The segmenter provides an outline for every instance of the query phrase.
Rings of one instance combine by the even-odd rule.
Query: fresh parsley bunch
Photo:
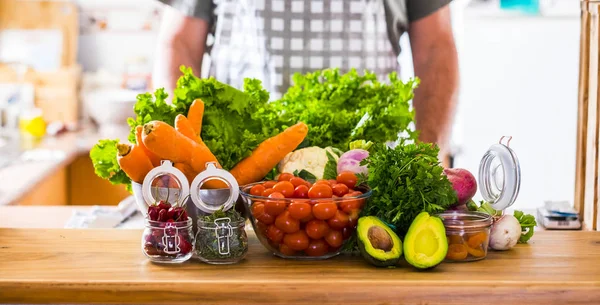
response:
[[[370,156],[362,162],[368,165],[369,174],[366,181],[372,190],[372,196],[362,211],[362,215],[375,216],[396,227],[397,231],[401,236],[405,235],[414,218],[423,211],[433,214],[445,211],[457,200],[455,191],[447,178],[443,173],[443,167],[439,165],[438,155],[439,149],[433,144],[425,143],[407,144],[403,142],[391,149],[382,144],[375,145],[370,151]]]

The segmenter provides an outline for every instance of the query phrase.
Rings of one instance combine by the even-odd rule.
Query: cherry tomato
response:
[[[343,196],[349,192],[349,188],[344,184],[340,183],[333,185],[332,190],[333,194],[336,196],[342,197]]]
[[[296,254],[295,250],[292,249],[285,244],[283,243],[279,245],[279,250],[283,255],[292,256]]]
[[[323,237],[329,232],[329,228],[326,222],[322,220],[310,220],[306,225],[306,226],[305,230],[308,236],[313,239],[319,239]]]
[[[262,193],[263,198],[264,197],[268,197],[271,194],[275,192],[275,190],[271,188],[269,188],[265,189]]]
[[[309,189],[308,186],[304,185],[300,185],[296,187],[294,191],[293,198],[308,198],[308,193]]]
[[[272,224],[274,221],[274,217],[264,212],[264,204],[260,203],[255,203],[252,207],[252,213],[255,218],[260,222],[264,223],[265,224]]]
[[[320,256],[325,255],[329,251],[329,247],[325,241],[321,239],[317,240],[315,240],[311,241],[307,248],[304,251],[307,255],[312,256]]]
[[[267,229],[269,225],[262,223],[264,222],[258,221],[256,223],[256,231],[259,232],[263,233],[263,235],[266,234],[267,230]]]
[[[271,188],[278,182],[276,181],[268,181],[264,183],[263,182],[263,186],[265,187],[265,189]]]
[[[306,223],[314,219],[315,219],[312,213],[309,213],[311,214],[306,217],[302,219],[301,220],[302,223]]]
[[[312,211],[312,209],[311,205],[306,202],[293,202],[289,205],[288,209],[290,216],[295,219],[300,220],[301,220],[311,215]]]
[[[289,198],[293,196],[294,192],[294,187],[292,183],[288,181],[281,181],[279,182],[273,186],[273,188],[276,192],[280,192],[285,198]]]
[[[329,180],[325,180],[321,179],[322,180],[317,180],[314,184],[314,185],[318,184],[322,184],[327,185],[331,187],[332,186]]]
[[[345,240],[351,237],[352,233],[353,232],[351,228],[346,227],[342,229],[343,240],[344,239]]]
[[[292,186],[297,187],[301,185],[309,186],[309,183],[303,179],[298,177],[294,177],[289,181],[294,185]]]
[[[336,180],[337,179],[329,179],[331,180],[326,180],[330,183],[330,187],[331,185],[332,187],[338,183]]]
[[[250,189],[250,194],[254,196],[261,196],[263,191],[265,190],[265,187],[263,185],[259,184],[255,185]]]
[[[266,234],[269,239],[270,240],[276,243],[280,243],[283,240],[284,234],[285,233],[274,225],[270,225],[267,227]]]
[[[345,213],[341,211],[337,210],[335,216],[329,219],[328,221],[328,225],[332,228],[338,230],[340,230],[347,226],[349,221],[349,216]]]
[[[344,172],[339,173],[336,179],[337,182],[345,184],[348,188],[352,188],[356,186],[357,180],[357,176],[353,173],[348,171],[344,171]]]
[[[299,231],[294,233],[284,235],[283,241],[285,245],[291,249],[296,251],[300,251],[305,249],[308,247],[309,243],[309,239],[305,232],[303,231]]]
[[[290,173],[281,173],[278,178],[278,181],[290,181],[290,179],[294,178],[294,175]]]
[[[332,191],[331,187],[327,184],[326,184],[320,183],[322,184],[315,184],[309,189],[308,193],[308,197],[311,198],[331,198],[333,194]]]
[[[362,194],[363,193],[357,192],[351,192],[343,196],[343,198],[347,198],[349,199],[345,199],[340,202],[340,208],[346,213],[351,213],[352,211],[360,209],[361,205],[361,199],[350,199],[350,198],[358,196]]]
[[[331,247],[336,248],[340,247],[342,244],[344,239],[341,231],[334,230],[330,230],[325,236],[325,240]]]
[[[288,211],[283,212],[283,213],[276,217],[275,222],[275,226],[282,230],[286,233],[293,233],[299,231],[300,225],[300,224],[299,220],[297,220],[291,217]]]
[[[286,202],[282,200],[267,200],[264,204],[264,209],[265,213],[267,213],[275,217],[279,215],[285,211],[286,207]],[[269,198],[278,199],[282,199],[284,198],[282,194],[277,192],[274,192],[268,196]]]
[[[312,210],[313,212],[314,217],[321,220],[326,220],[331,218],[334,217],[338,209],[337,210],[337,205],[333,202],[319,202],[314,205]]]
[[[355,228],[357,224],[359,216],[359,211],[357,210],[352,210],[349,214],[348,216],[349,218],[348,226],[352,228]]]

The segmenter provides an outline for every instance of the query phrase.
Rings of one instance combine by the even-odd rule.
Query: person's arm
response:
[[[420,78],[421,82],[415,93],[413,103],[416,114],[416,128],[420,131],[419,141],[436,143],[441,147],[440,155],[445,157],[448,152],[448,147],[457,98],[459,79],[457,53],[452,31],[449,6],[446,5],[431,14],[410,23],[408,30],[411,45],[415,75]]]
[[[202,64],[202,59],[205,52],[207,36],[209,32],[209,22],[203,19],[186,16],[180,12],[170,7],[166,7],[159,33],[153,75],[153,88],[159,88],[164,87],[170,94],[176,86],[176,81],[182,75],[179,69],[181,65],[192,67],[195,75],[200,76]]]

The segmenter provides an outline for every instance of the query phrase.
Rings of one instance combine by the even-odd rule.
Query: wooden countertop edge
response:
[[[458,301],[462,304],[511,304],[515,303],[538,304],[591,304],[600,299],[599,282],[574,285],[567,287],[558,283],[547,284],[541,283],[531,283],[525,286],[512,283],[491,286],[485,282],[468,282],[471,286],[465,286],[465,282],[453,283],[422,281],[363,281],[355,287],[348,286],[341,290],[346,281],[324,283],[316,280],[311,283],[305,281],[272,281],[264,282],[245,282],[233,281],[227,294],[223,295],[223,283],[198,282],[194,281],[172,283],[168,282],[160,282],[162,289],[156,290],[145,281],[124,283],[116,281],[96,281],[76,284],[58,281],[34,281],[18,282],[0,281],[0,303],[87,303],[120,304],[197,304],[202,301],[211,304],[315,304],[325,303],[332,304],[364,304],[403,303],[454,304]],[[300,284],[306,285],[304,289],[298,289]]]

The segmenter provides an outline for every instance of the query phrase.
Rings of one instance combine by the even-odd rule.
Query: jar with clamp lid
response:
[[[205,171],[201,172],[194,180],[191,185],[190,197],[195,206],[204,213],[198,217],[195,250],[196,257],[202,261],[211,264],[232,264],[241,261],[245,256],[248,250],[248,239],[245,229],[246,218],[238,212],[233,207],[239,195],[239,188],[236,180],[229,172],[217,168],[215,163],[208,163]],[[229,191],[229,196],[222,202],[207,202],[208,198],[202,198],[201,188],[204,183],[210,180],[218,180],[226,184]]]
[[[482,158],[479,169],[479,189],[483,199],[497,212],[490,215],[489,210],[485,213],[473,211],[447,211],[438,215],[444,223],[448,244],[448,250],[445,261],[460,262],[474,261],[484,259],[487,255],[490,238],[490,234],[494,221],[501,217],[503,211],[514,204],[519,192],[521,177],[520,165],[516,154],[509,146],[512,137],[502,137],[498,144],[492,145]],[[502,142],[507,138],[506,145]]]
[[[142,238],[142,251],[152,262],[167,263],[180,263],[186,261],[192,257],[195,237],[192,230],[192,219],[188,216],[184,206],[189,194],[189,184],[183,173],[174,167],[170,161],[163,161],[161,166],[155,168],[147,174],[142,185],[142,194],[144,201],[148,207],[145,220],[145,228]]]

